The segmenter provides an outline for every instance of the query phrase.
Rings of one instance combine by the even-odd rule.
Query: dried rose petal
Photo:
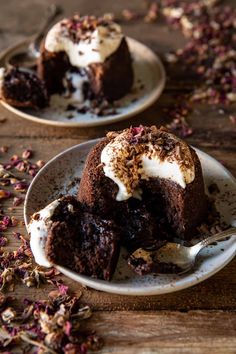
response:
[[[138,13],[129,9],[125,9],[122,11],[122,15],[125,20],[130,21],[138,18],[140,16],[137,14]]]
[[[30,159],[28,158],[32,157],[33,153],[31,149],[27,149],[23,151],[22,156],[23,159]]]
[[[1,291],[0,293],[0,308],[6,303],[7,299],[7,298]]]
[[[11,218],[8,216],[4,216],[2,222],[5,226],[10,226],[11,224]]]
[[[18,154],[17,156],[16,154],[12,156],[10,160],[13,162],[20,160],[19,159]]]
[[[148,9],[146,16],[144,17],[144,21],[148,23],[153,22],[155,22],[157,19],[159,12],[159,7],[157,3],[157,2],[154,1],[150,3]]]
[[[13,202],[13,206],[16,207],[20,205],[21,205],[24,200],[23,198],[19,197],[14,197]]]
[[[0,148],[0,152],[5,153],[7,153],[9,148],[8,146],[1,146]]]
[[[4,231],[8,228],[7,227],[3,222],[4,221],[0,221],[0,232]]]
[[[22,235],[18,232],[13,232],[13,237],[14,237],[19,240],[21,239]]]
[[[0,236],[0,247],[2,247],[6,246],[7,242],[8,244],[8,239],[5,237],[1,235]]]
[[[36,165],[40,168],[42,168],[45,164],[46,163],[42,160],[38,160],[36,163]]]
[[[11,163],[7,163],[3,165],[3,166],[5,170],[9,170],[13,168],[13,165]]]
[[[33,177],[35,177],[38,171],[36,169],[32,168],[30,168],[28,172],[29,175]]]
[[[71,322],[67,321],[66,321],[63,327],[63,330],[66,335],[69,336],[71,335],[72,326]]]
[[[27,182],[20,181],[20,182],[15,183],[14,186],[14,190],[22,192],[26,192],[29,186]]]
[[[5,191],[7,190],[0,189],[0,199],[5,199],[10,198],[12,194],[11,193],[10,191]]]
[[[27,167],[26,163],[23,161],[17,161],[17,163],[15,165],[15,169],[16,169],[21,172],[22,172],[26,171],[26,167]]]
[[[14,309],[10,307],[8,308],[1,313],[2,320],[7,323],[9,323],[13,320],[15,319],[16,315],[16,313]]]
[[[60,284],[56,285],[58,286],[59,291],[61,295],[66,295],[68,291],[68,286],[67,286],[63,284],[58,283]]]
[[[139,127],[133,127],[131,128],[131,132],[134,136],[139,135],[140,135],[144,132],[144,128],[141,124]]]
[[[11,215],[11,219],[10,226],[14,227],[18,225],[19,221],[16,217],[12,216]]]
[[[229,117],[230,121],[234,124],[236,124],[236,116],[234,115],[230,115]]]

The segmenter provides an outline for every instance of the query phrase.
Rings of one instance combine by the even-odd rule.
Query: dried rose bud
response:
[[[110,21],[114,21],[115,20],[115,16],[114,13],[105,13],[103,16],[103,18],[104,20],[109,22]]]
[[[136,12],[129,9],[125,9],[122,11],[122,15],[125,20],[130,21],[135,19],[139,16],[138,15]]]
[[[8,152],[9,147],[7,146],[1,146],[0,148],[0,152],[4,153]]]
[[[230,121],[234,124],[236,124],[236,115],[230,115],[229,117]]]
[[[0,178],[0,185],[3,186],[9,186],[10,185],[10,181],[9,178]]]
[[[13,232],[13,237],[14,237],[19,240],[21,239],[21,234],[18,232]]]
[[[6,246],[7,242],[8,244],[8,239],[6,237],[0,236],[0,247],[2,247]]]
[[[10,307],[8,308],[1,313],[2,320],[7,323],[9,323],[13,320],[15,319],[16,315],[16,313],[14,309]]]
[[[13,185],[18,182],[20,181],[16,178],[10,178],[10,184]]]
[[[7,225],[5,225],[3,221],[0,221],[0,232],[5,231],[7,229]]]
[[[13,168],[12,164],[8,163],[6,164],[4,164],[4,168],[5,170],[9,170]]]
[[[10,197],[11,197],[11,192],[9,191],[5,191],[7,190],[0,189],[0,199],[6,199]]]
[[[19,221],[16,217],[12,216],[11,219],[10,226],[14,227],[18,225],[19,223]]]
[[[69,337],[71,334],[72,326],[71,322],[67,321],[64,323],[63,329],[64,333]]]
[[[60,294],[59,290],[51,290],[53,291],[49,292],[48,296],[50,300],[54,301],[56,299],[60,296]]]
[[[58,317],[56,322],[59,327],[63,327],[65,323],[66,319],[67,318],[63,315],[59,315],[59,317]]]
[[[30,169],[29,169],[28,173],[30,176],[35,177],[38,171],[32,168]]]
[[[45,164],[46,163],[42,160],[38,160],[36,163],[36,165],[40,168],[42,168]]]
[[[22,181],[20,182],[15,183],[14,188],[14,190],[22,192],[26,192],[28,188],[29,185],[25,182]]]
[[[64,337],[64,333],[60,331],[56,331],[58,332],[52,332],[47,334],[44,340],[45,344],[49,347],[55,350],[59,350],[61,347],[62,341]]]
[[[1,292],[0,293],[0,307],[2,307],[5,303],[7,299],[5,295]]]
[[[64,354],[74,354],[81,353],[81,349],[80,345],[76,344],[69,343],[67,344],[66,345],[63,350]]]
[[[25,172],[26,170],[26,165],[24,161],[20,161],[15,165],[15,169],[16,169],[21,172]]]
[[[148,11],[145,17],[144,16],[144,21],[148,23],[153,22],[155,22],[156,21],[158,16],[159,10],[158,4],[154,1],[150,4],[150,5],[148,9]]]
[[[13,206],[16,207],[22,204],[22,203],[24,199],[20,197],[14,197],[13,202]]]
[[[20,160],[19,159],[18,155],[13,155],[10,160],[13,162],[16,161]]]
[[[68,286],[65,285],[61,283],[60,283],[58,284],[57,284],[59,291],[61,295],[67,295],[68,290]]]
[[[35,278],[33,276],[30,276],[26,277],[22,279],[23,284],[24,284],[28,287],[34,287],[36,284]]]
[[[22,156],[23,159],[30,159],[28,158],[32,157],[33,154],[31,149],[27,149],[23,151]]]

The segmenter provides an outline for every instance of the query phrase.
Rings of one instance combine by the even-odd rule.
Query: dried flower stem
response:
[[[45,350],[45,353],[55,354],[59,354],[57,352],[49,348],[42,343],[36,341],[31,339],[23,332],[19,335],[21,339],[21,340],[30,344],[33,346],[35,346]]]

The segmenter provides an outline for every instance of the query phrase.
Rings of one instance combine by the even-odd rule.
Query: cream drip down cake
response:
[[[206,217],[207,202],[204,190],[204,184],[200,162],[196,153],[187,143],[168,132],[155,126],[147,127],[141,127],[129,128],[119,132],[111,132],[91,149],[84,167],[77,198],[69,197],[54,202],[33,216],[29,228],[31,235],[31,246],[37,262],[43,265],[56,264],[63,265],[79,273],[107,280],[111,279],[116,266],[121,245],[125,247],[130,254],[141,248],[146,250],[157,249],[169,241],[194,239],[196,232],[196,228]],[[140,264],[132,262],[132,267],[140,273]],[[145,272],[154,271],[145,267]],[[65,249],[69,250],[65,257]],[[38,253],[38,247],[43,251]]]
[[[71,18],[65,19],[54,25],[48,33],[41,47],[41,54],[38,63],[38,76],[45,81],[47,89],[50,94],[63,92],[66,89],[71,96],[78,90],[83,94],[84,98],[90,97],[101,98],[105,98],[112,101],[120,98],[130,91],[133,83],[133,74],[132,61],[126,39],[121,30],[120,26],[112,21],[104,18],[97,18],[93,16],[86,16],[82,17],[76,15]]]

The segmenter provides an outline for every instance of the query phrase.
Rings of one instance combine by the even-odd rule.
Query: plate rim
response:
[[[37,117],[23,111],[22,111],[16,107],[14,107],[0,99],[0,102],[4,108],[8,110],[16,115],[21,118],[29,120],[36,123],[48,125],[56,127],[80,128],[101,126],[106,125],[117,123],[128,119],[142,112],[155,103],[162,93],[165,87],[166,83],[166,74],[164,66],[159,56],[150,48],[145,44],[133,38],[126,36],[127,40],[142,47],[150,53],[155,60],[160,72],[160,81],[157,86],[153,89],[146,100],[131,111],[125,114],[118,114],[111,118],[105,118],[105,117],[95,121],[81,122],[63,122],[55,120],[48,120],[44,118]],[[0,65],[3,65],[5,68],[5,64],[6,59],[12,51],[16,51],[31,42],[31,38],[28,39],[23,40],[17,44],[10,47],[0,53]]]
[[[69,269],[59,265],[54,265],[55,268],[59,270],[62,274],[79,283],[97,290],[120,295],[137,296],[149,296],[175,292],[194,286],[213,276],[225,267],[236,255],[236,249],[225,261],[211,271],[194,277],[194,272],[181,279],[177,279],[174,286],[171,286],[171,282],[163,286],[154,285],[145,289],[145,287],[128,289],[130,287],[124,288],[120,287],[119,284],[113,284],[103,280],[97,279],[83,275],[81,275]],[[27,213],[27,206],[31,191],[34,187],[34,183],[47,168],[52,163],[66,154],[81,147],[88,145],[92,147],[103,138],[95,138],[72,146],[64,150],[49,160],[40,170],[31,183],[26,194],[24,204],[24,218],[26,231],[29,220]],[[236,179],[231,172],[216,159],[200,149],[193,147],[196,152],[201,154],[216,163],[232,181],[236,186]],[[188,277],[192,276],[192,278]]]

